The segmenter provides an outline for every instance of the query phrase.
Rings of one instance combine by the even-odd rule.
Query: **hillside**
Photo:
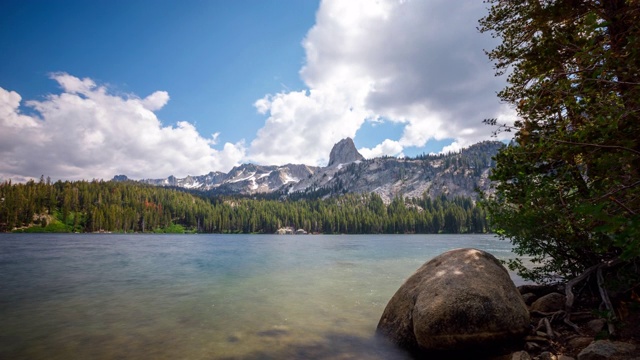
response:
[[[475,197],[476,189],[485,192],[490,190],[490,182],[488,176],[493,165],[492,158],[503,145],[499,142],[482,142],[456,153],[440,155],[427,155],[414,158],[403,158],[385,157],[359,161],[321,169],[309,177],[297,183],[288,185],[287,190],[289,194],[319,192],[328,196],[350,193],[377,193],[387,204],[396,196],[411,198],[421,197],[426,194],[433,198],[443,195],[450,196]]]
[[[411,198],[421,197],[426,193],[432,198],[444,195],[452,197],[459,196],[465,197],[474,196],[477,189],[484,192],[491,190],[488,175],[493,165],[492,158],[504,144],[494,141],[481,142],[456,153],[436,155],[425,155],[414,158],[404,158],[384,157],[366,160],[356,150],[352,140],[347,138],[337,143],[331,151],[329,165],[325,167],[318,167],[299,164],[289,164],[281,166],[266,166],[251,164],[245,164],[235,167],[229,173],[213,172],[199,176],[189,176],[179,179],[173,176],[163,179],[144,179],[139,182],[157,186],[175,187],[206,192],[211,195],[240,195],[275,194],[284,197],[329,197],[349,193],[356,194],[377,193],[387,205],[396,196]],[[126,176],[118,175],[113,180],[128,180]]]

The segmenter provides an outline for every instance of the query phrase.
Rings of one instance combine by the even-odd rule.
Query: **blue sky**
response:
[[[42,175],[65,179],[111,178],[114,174],[126,174],[134,178],[197,175],[215,171],[228,171],[232,166],[247,162],[266,164],[303,163],[325,166],[332,144],[349,135],[365,157],[410,155],[459,149],[490,137],[491,131],[480,123],[485,118],[512,119],[512,111],[499,103],[494,93],[504,86],[504,79],[494,78],[492,67],[481,50],[496,45],[490,36],[476,33],[477,19],[484,15],[484,5],[475,0],[461,1],[454,8],[449,1],[288,0],[168,1],[164,0],[94,1],[4,0],[0,5],[0,157],[0,179],[23,179]]]

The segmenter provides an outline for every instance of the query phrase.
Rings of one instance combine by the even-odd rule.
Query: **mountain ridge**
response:
[[[366,160],[356,149],[352,139],[346,138],[335,144],[331,151],[329,163],[326,167],[311,166],[303,164],[270,165],[242,164],[231,169],[228,173],[216,172],[178,179],[172,175],[163,179],[142,179],[137,182],[158,186],[176,187],[193,190],[210,192],[214,195],[239,195],[278,194],[283,197],[294,196],[308,196],[327,197],[350,193],[378,193],[386,204],[396,197],[449,196],[474,196],[477,190],[484,192],[490,191],[489,173],[494,164],[492,158],[504,144],[496,141],[485,141],[470,146],[456,153],[433,155],[424,155],[413,158],[380,157]],[[120,181],[129,180],[125,175],[116,175],[113,180]]]

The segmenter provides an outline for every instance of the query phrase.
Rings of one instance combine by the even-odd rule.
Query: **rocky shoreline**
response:
[[[377,334],[419,359],[554,360],[607,360],[640,359],[640,298],[633,297],[629,303],[620,302],[617,322],[606,318],[606,312],[599,311],[599,296],[588,289],[581,288],[576,299],[571,285],[524,285],[516,288],[503,265],[492,254],[476,249],[455,249],[440,255],[427,262],[411,275],[388,302],[377,327]]]
[[[523,349],[496,359],[513,360],[606,360],[640,359],[640,324],[637,320],[638,314],[630,314],[620,329],[620,334],[616,340],[608,339],[607,319],[597,316],[597,304],[593,303],[592,299],[584,298],[582,302],[592,305],[577,309],[571,316],[571,322],[575,327],[564,322],[566,300],[564,285],[522,285],[518,289],[529,309],[531,320],[530,330],[525,339]]]

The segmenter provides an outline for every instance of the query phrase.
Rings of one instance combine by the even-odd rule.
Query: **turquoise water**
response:
[[[249,235],[172,235],[0,234],[0,358],[5,359],[280,359],[405,359],[405,355],[374,339],[375,327],[387,302],[406,278],[427,260],[449,249],[467,247],[483,249],[502,259],[512,257],[511,245],[490,235],[419,235],[303,236]]]

